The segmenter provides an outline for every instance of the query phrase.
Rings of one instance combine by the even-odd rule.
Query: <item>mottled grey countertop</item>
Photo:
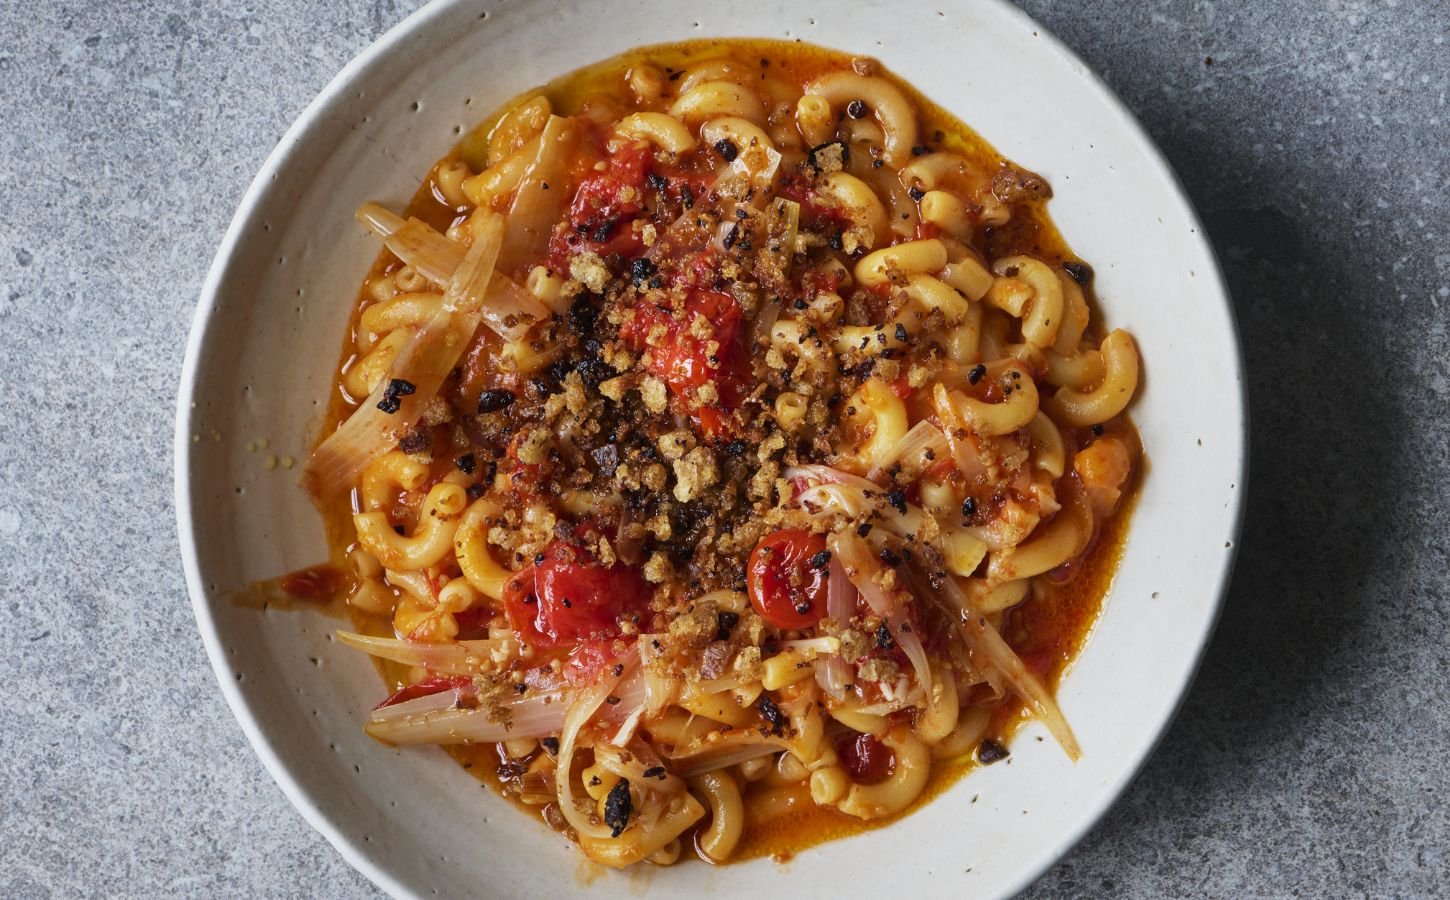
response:
[[[1227,270],[1243,332],[1252,410],[1252,480],[1239,564],[1222,622],[1185,709],[1144,773],[1091,836],[1032,889],[1032,896],[1412,896],[1450,892],[1450,640],[1450,337],[1449,4],[1331,0],[1242,4],[1193,0],[1084,5],[1035,0],[1024,5],[1108,78],[1164,149],[1198,205]],[[140,2],[8,2],[0,11],[0,591],[0,681],[9,697],[0,731],[0,896],[363,896],[377,893],[296,814],[253,755],[218,693],[185,597],[172,517],[170,434],[182,349],[205,268],[245,186],[292,119],[346,61],[415,6],[415,2],[275,0],[228,4]]]

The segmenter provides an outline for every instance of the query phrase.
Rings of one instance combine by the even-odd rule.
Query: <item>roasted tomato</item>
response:
[[[619,634],[618,621],[620,615],[643,608],[650,594],[649,587],[637,571],[626,565],[601,566],[583,548],[557,540],[535,563],[519,571],[506,583],[503,598],[511,627],[522,639],[534,646],[548,648],[574,645],[584,640],[613,638]]]
[[[892,773],[895,762],[894,755],[890,748],[870,734],[858,733],[853,736],[849,734],[838,739],[835,745],[840,763],[853,782],[864,785],[876,784],[886,780]]]
[[[745,358],[740,307],[733,297],[716,291],[696,290],[690,293],[681,316],[677,317],[651,303],[641,304],[633,320],[621,330],[621,337],[636,351],[645,347],[652,332],[663,328],[663,339],[651,348],[650,371],[661,378],[676,397],[689,398],[706,384],[714,385],[717,401],[713,404],[694,403],[691,409],[708,438],[719,437],[724,430],[724,418],[718,411],[733,409],[740,401]],[[694,324],[700,317],[709,325],[702,330]]]
[[[824,616],[826,608],[827,582],[826,563],[829,559],[823,538],[802,530],[781,530],[764,537],[753,550],[748,563],[748,593],[753,606],[766,621],[779,629],[800,629],[812,626]]]

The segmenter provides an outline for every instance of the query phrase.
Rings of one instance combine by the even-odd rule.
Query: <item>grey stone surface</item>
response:
[[[1198,203],[1227,270],[1245,340],[1253,418],[1251,490],[1240,562],[1225,614],[1196,686],[1166,741],[1124,799],[1086,841],[1028,892],[1032,896],[1414,896],[1448,892],[1450,695],[1450,459],[1450,259],[1446,95],[1450,72],[1450,7],[1443,2],[1127,3],[1096,5],[1030,0],[1023,5],[1108,78],[1162,146]],[[171,511],[170,444],[173,399],[189,320],[208,260],[247,182],[295,114],[350,57],[415,6],[412,2],[262,0],[226,5],[14,1],[0,6],[0,456],[0,680],[9,695],[0,743],[0,896],[365,896],[377,894],[296,815],[253,756],[217,693],[184,595]]]

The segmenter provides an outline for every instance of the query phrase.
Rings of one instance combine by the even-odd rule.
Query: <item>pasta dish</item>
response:
[[[1142,451],[1125,411],[1136,390],[1139,361],[1133,338],[1093,315],[1091,268],[1069,251],[1047,218],[1048,182],[1006,159],[873,61],[797,44],[737,39],[645,48],[588,68],[511,102],[460,141],[402,210],[366,202],[357,216],[385,245],[354,306],[329,429],[306,466],[305,481],[329,519],[355,628],[336,638],[377,659],[392,691],[366,718],[367,732],[392,745],[439,744],[604,866],[775,854],[907,811],[940,776],[1005,758],[1014,725],[1032,717],[1075,759],[1080,751],[1054,688],[1102,604]]]

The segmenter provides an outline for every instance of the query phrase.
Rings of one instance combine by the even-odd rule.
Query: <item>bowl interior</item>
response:
[[[642,0],[612,6],[607,17],[583,0],[553,5],[462,1],[430,5],[353,62],[288,133],[250,191],[219,253],[198,310],[182,382],[177,431],[177,493],[183,554],[198,619],[224,691],[258,752],[303,813],[360,869],[396,895],[564,896],[584,886],[611,897],[643,890],[734,892],[782,885],[803,890],[844,878],[860,889],[908,888],[922,896],[996,895],[1020,888],[1068,849],[1111,803],[1151,750],[1190,680],[1215,615],[1236,537],[1245,435],[1238,350],[1227,299],[1213,256],[1176,181],[1138,127],[1083,64],[1005,3],[953,0],[932,6],[845,0],[814,16],[781,1],[754,5],[749,16],[720,4]],[[1094,266],[1107,322],[1133,331],[1144,357],[1144,382],[1133,412],[1148,452],[1149,469],[1122,564],[1104,615],[1059,696],[1085,752],[1073,766],[1035,724],[1018,734],[1010,762],[975,773],[901,823],[805,851],[786,865],[760,860],[718,868],[696,865],[611,873],[587,863],[561,838],[510,808],[435,748],[390,749],[367,738],[359,727],[380,686],[367,660],[329,639],[340,623],[311,611],[253,610],[232,601],[247,584],[325,559],[322,525],[285,462],[269,469],[267,457],[304,459],[317,430],[351,299],[378,246],[352,219],[356,205],[371,198],[398,209],[463,129],[521,90],[633,46],[709,35],[795,38],[876,57],[980,132],[1005,155],[1047,176],[1057,193],[1050,209],[1070,245]]]

